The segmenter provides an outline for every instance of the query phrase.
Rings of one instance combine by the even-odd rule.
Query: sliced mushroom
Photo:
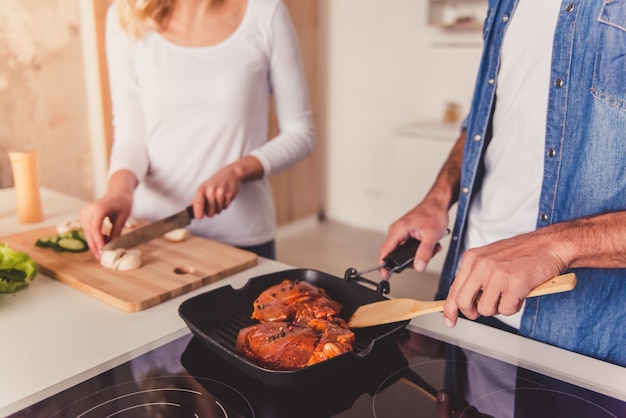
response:
[[[141,266],[141,254],[140,250],[136,249],[132,249],[126,251],[121,257],[117,259],[115,263],[114,268],[121,271],[130,270],[138,268]]]
[[[105,217],[102,226],[101,231],[103,235],[110,235],[112,227],[113,226],[111,221],[109,217]],[[130,216],[127,220],[124,225],[124,229],[126,229],[130,230],[136,228],[139,224],[138,220],[132,216]]]
[[[114,250],[109,250],[103,251],[100,258],[100,262],[102,266],[110,269],[124,271],[139,268],[141,265],[141,251],[137,249],[132,249],[128,250],[124,249],[116,249]]]
[[[122,249],[117,249],[113,250],[106,250],[102,252],[100,258],[100,262],[102,266],[110,269],[114,269],[116,261],[124,254],[126,250]]]
[[[72,220],[61,223],[56,226],[57,233],[61,234],[69,232],[74,230],[78,230],[82,228],[80,221],[76,219]]]

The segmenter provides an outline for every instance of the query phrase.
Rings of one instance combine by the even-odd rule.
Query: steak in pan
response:
[[[345,320],[337,316],[341,309],[341,304],[330,298],[323,289],[304,281],[284,280],[262,292],[253,304],[252,318],[262,322],[239,330],[236,342],[236,351],[258,364],[273,370],[294,370],[312,365],[352,350],[355,337],[353,332],[349,329]]]
[[[341,304],[329,297],[323,289],[305,281],[294,281],[286,279],[262,292],[253,303],[253,309],[252,318],[262,322],[285,321],[299,323],[306,323],[313,318],[318,318],[332,320],[341,310]]]
[[[238,335],[236,343],[236,350],[257,364],[273,370],[294,370],[312,365],[352,350],[355,336],[353,332],[330,321],[319,319],[312,319],[306,326],[293,324],[285,322],[268,322],[251,325],[241,330]]]

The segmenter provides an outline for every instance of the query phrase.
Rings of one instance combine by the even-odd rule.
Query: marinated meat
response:
[[[317,337],[313,328],[294,326],[286,322],[266,322],[249,326],[240,330],[236,342],[236,351],[258,364],[264,367],[275,370],[291,370],[300,368],[306,365],[313,354],[317,341]]]
[[[329,297],[324,290],[305,281],[294,282],[290,280],[284,281],[263,291],[254,302],[252,318],[261,322],[241,329],[236,342],[236,351],[260,365],[275,370],[293,370],[312,365],[352,350],[354,341],[354,334],[349,328],[345,320],[338,316],[342,305]]]
[[[324,290],[305,281],[297,281],[285,280],[262,292],[254,302],[252,318],[264,322],[276,321],[301,322],[308,322],[311,318],[331,319],[341,311],[341,304],[331,299]]]
[[[312,355],[307,364],[312,365],[352,350],[355,336],[353,332],[349,330],[345,321],[334,322],[318,319],[312,319],[308,325],[311,329],[315,330],[317,335],[320,336]],[[343,323],[345,326],[338,325]]]
[[[236,343],[236,351],[260,365],[273,370],[293,370],[312,365],[352,350],[354,339],[353,332],[330,321],[319,319],[312,319],[306,326],[296,325],[285,322],[268,322],[252,325],[240,330]]]

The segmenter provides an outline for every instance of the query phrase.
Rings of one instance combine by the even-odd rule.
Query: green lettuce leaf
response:
[[[29,282],[35,278],[39,272],[39,268],[33,259],[26,253],[12,250],[5,242],[0,245],[0,292],[5,293],[12,293],[17,290],[27,286]]]

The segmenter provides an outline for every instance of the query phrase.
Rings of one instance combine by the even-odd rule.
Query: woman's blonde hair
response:
[[[115,6],[117,10],[121,27],[132,36],[139,37],[149,30],[158,30],[162,29],[172,9],[175,0],[115,0]]]

